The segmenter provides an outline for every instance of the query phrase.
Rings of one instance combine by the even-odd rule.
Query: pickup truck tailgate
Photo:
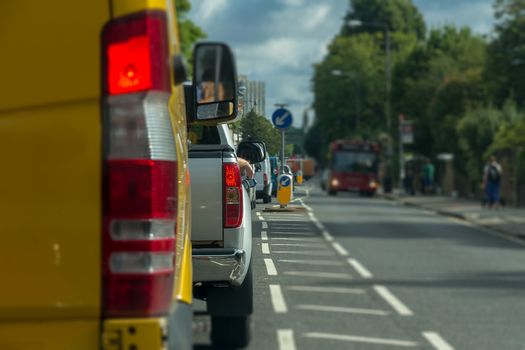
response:
[[[222,167],[223,159],[223,151],[228,151],[232,152],[231,148],[220,146],[203,146],[197,145],[191,147],[189,153],[189,166],[191,179],[192,213],[192,242],[195,244],[220,244],[223,240],[223,171]]]

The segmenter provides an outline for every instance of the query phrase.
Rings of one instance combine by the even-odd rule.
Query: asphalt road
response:
[[[253,318],[253,339],[249,349],[412,349],[525,349],[525,254],[524,246],[458,220],[415,208],[405,207],[380,198],[362,198],[349,194],[340,194],[336,197],[329,197],[316,188],[303,187],[296,190],[297,201],[293,204],[304,206],[304,210],[292,213],[271,213],[263,211],[268,205],[259,204],[253,216],[254,227],[253,238],[254,249],[255,311]],[[197,349],[209,349],[209,317],[197,314],[194,319],[194,338]],[[196,302],[195,310],[203,310],[203,304]]]

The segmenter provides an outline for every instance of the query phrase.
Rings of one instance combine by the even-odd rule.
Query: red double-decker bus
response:
[[[325,186],[329,195],[335,195],[340,191],[352,191],[364,195],[372,196],[376,193],[378,186],[379,156],[380,148],[378,143],[346,140],[335,140],[330,145],[327,180]]]

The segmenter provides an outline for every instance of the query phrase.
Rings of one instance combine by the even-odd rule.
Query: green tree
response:
[[[252,110],[244,116],[240,121],[241,139],[246,140],[250,139],[255,140],[259,140],[265,142],[268,153],[272,155],[278,153],[280,148],[280,140],[279,133],[265,117],[257,114],[254,110]]]
[[[187,15],[191,9],[191,3],[187,0],[176,0],[176,10],[179,27],[179,34],[181,45],[181,51],[187,62],[191,62],[192,54],[192,47],[194,43],[199,40],[207,37],[206,33],[198,26],[194,22],[187,18]]]

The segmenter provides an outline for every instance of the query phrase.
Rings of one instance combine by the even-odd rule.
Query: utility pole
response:
[[[283,174],[284,167],[285,163],[285,131],[286,130],[282,129],[280,130],[281,136],[281,143],[280,162],[281,164],[279,174]],[[288,104],[282,103],[275,103],[274,106],[278,108],[285,108],[289,105]]]

